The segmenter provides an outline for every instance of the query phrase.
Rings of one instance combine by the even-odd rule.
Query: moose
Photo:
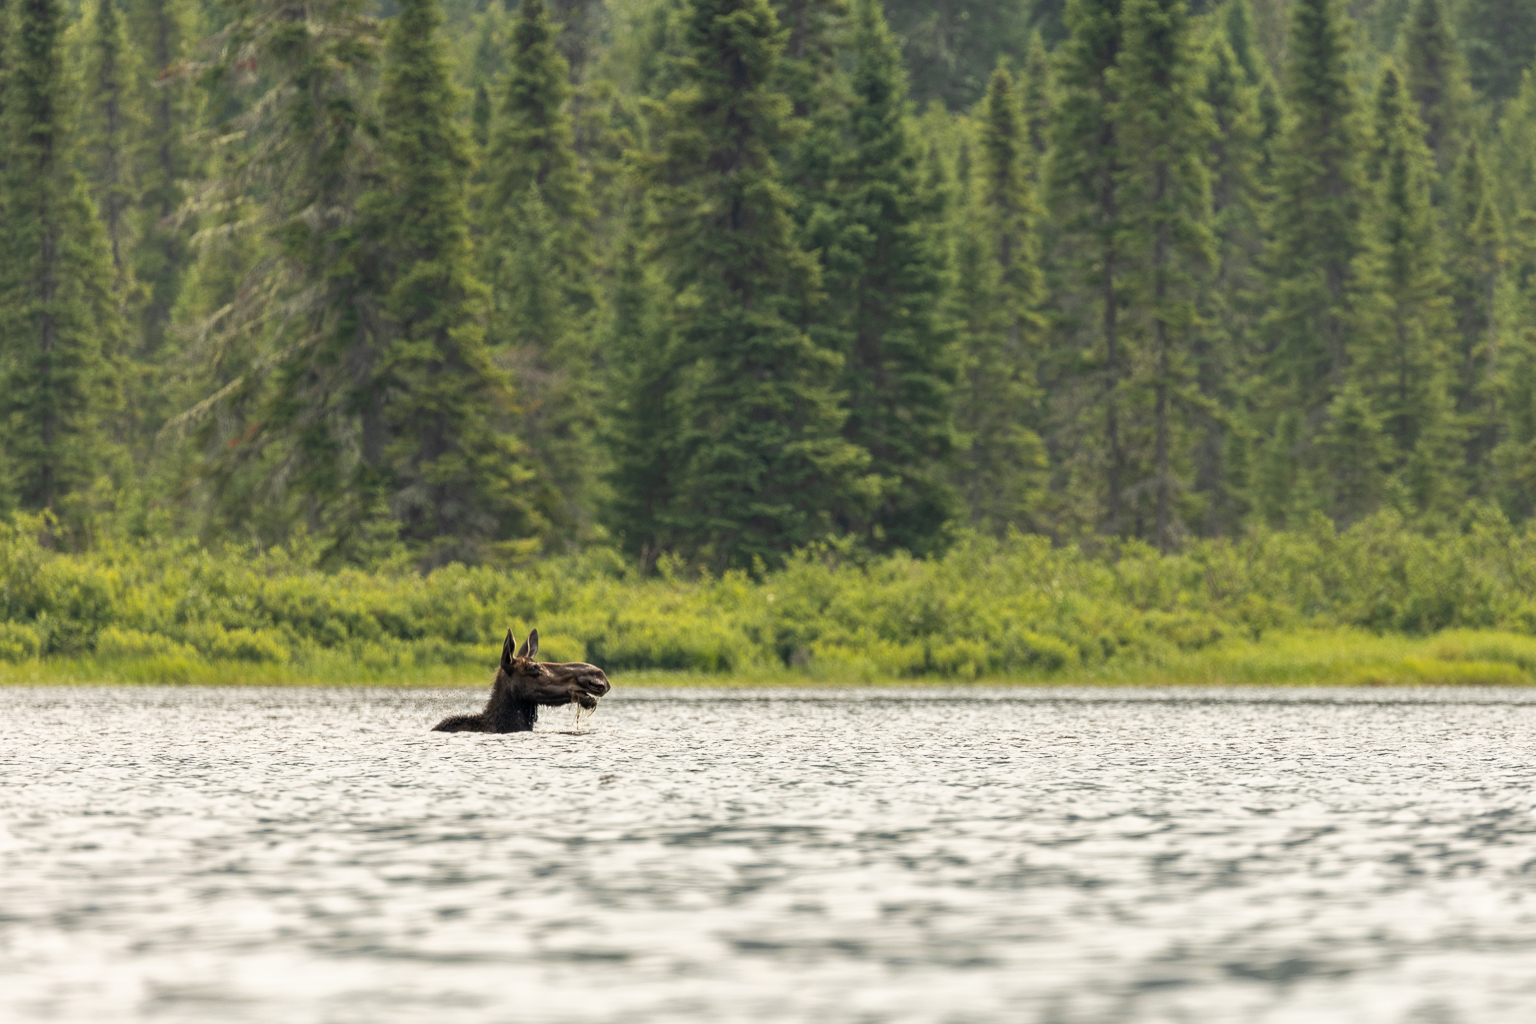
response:
[[[450,716],[436,725],[431,731],[504,733],[532,730],[540,706],[559,706],[574,703],[585,709],[595,708],[598,699],[609,692],[611,685],[602,669],[586,663],[542,663],[535,661],[539,643],[538,633],[535,628],[514,654],[515,639],[510,629],[507,634],[489,700],[482,713]]]

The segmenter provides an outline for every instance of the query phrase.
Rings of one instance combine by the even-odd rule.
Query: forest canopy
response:
[[[1344,529],[1382,515],[1425,537],[1492,520],[1520,527],[1536,514],[1536,11],[1528,0],[598,0],[0,0],[0,516],[46,514],[48,544],[81,551],[113,539],[307,549],[326,570],[504,562],[614,548],[631,564],[773,571],[816,544],[863,556],[941,557],[956,545],[1033,533],[1061,547],[1141,543],[1166,553],[1265,531]]]

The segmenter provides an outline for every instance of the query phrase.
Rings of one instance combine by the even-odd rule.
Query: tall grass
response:
[[[0,680],[481,682],[506,629],[540,628],[543,655],[555,660],[588,660],[635,679],[736,677],[761,680],[1040,679],[1118,681],[1526,681],[1536,663],[1536,532],[1485,514],[1454,533],[1424,536],[1387,513],[1339,533],[1321,518],[1305,532],[1253,534],[1237,541],[1196,542],[1170,556],[1131,542],[1089,552],[1022,535],[1002,541],[967,535],[941,558],[859,560],[832,548],[802,552],[779,571],[708,576],[669,561],[645,578],[605,549],[517,568],[449,566],[432,573],[321,571],[303,547],[262,551],[208,550],[187,542],[152,544],[105,543],[87,554],[62,554],[44,547],[36,520],[0,524]]]

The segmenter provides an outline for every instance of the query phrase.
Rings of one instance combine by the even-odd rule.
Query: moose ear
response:
[[[510,673],[512,669],[514,647],[515,641],[511,630],[509,629],[506,636],[501,656],[501,668]]]
[[[527,651],[525,655],[529,658],[535,658],[537,654],[539,643],[539,639],[537,629],[533,629],[530,634],[526,642]]]

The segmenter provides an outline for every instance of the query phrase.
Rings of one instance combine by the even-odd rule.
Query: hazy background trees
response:
[[[1457,527],[1474,507],[1521,522],[1536,512],[1536,14],[1526,0],[759,0],[318,0],[0,0],[0,511],[52,509],[61,543],[89,546],[103,531],[275,543],[306,532],[334,565],[473,563],[611,543],[647,566],[668,551],[713,568],[776,563],[795,548],[825,539],[870,552],[939,553],[961,530],[1143,539],[1161,548],[1324,516],[1343,526],[1386,508],[1428,533]]]

